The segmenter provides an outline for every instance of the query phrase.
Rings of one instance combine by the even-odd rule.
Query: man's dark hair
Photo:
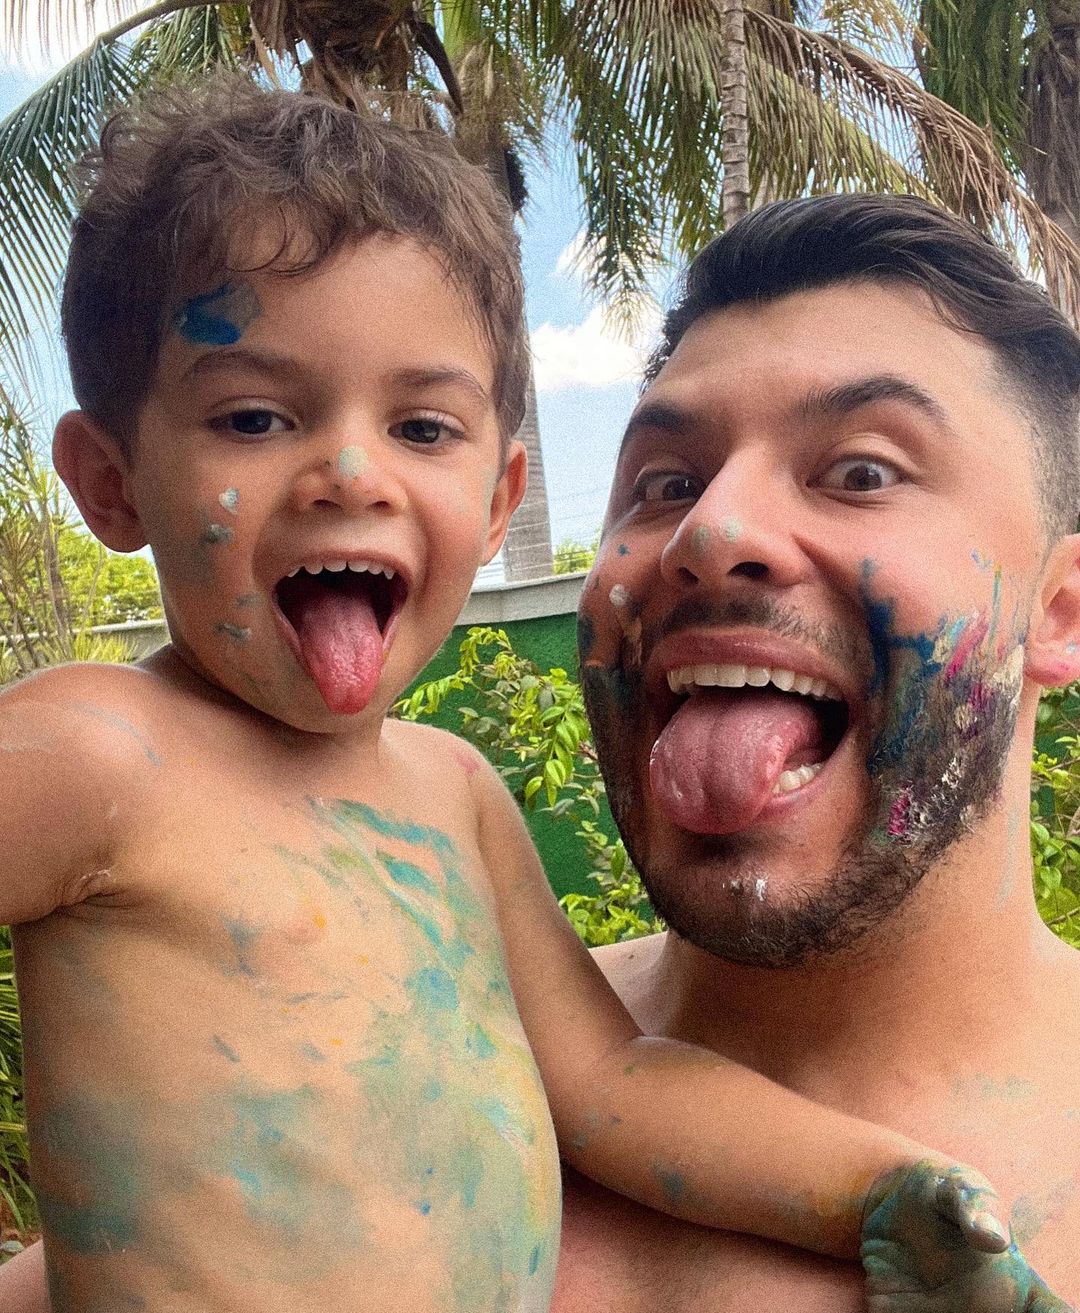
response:
[[[921,199],[903,196],[837,195],[777,202],[749,214],[704,248],[686,270],[680,298],[666,318],[662,340],[646,369],[646,384],[656,376],[690,326],[702,315],[743,302],[765,303],[797,292],[857,280],[912,287],[929,296],[945,324],[978,335],[993,349],[1007,381],[1032,425],[1036,476],[1051,540],[1075,530],[1080,503],[1080,337],[1038,284],[1022,278],[1002,250],[971,226]]]
[[[106,123],[99,147],[83,165],[84,196],[77,219],[65,278],[61,317],[76,398],[82,407],[129,449],[139,413],[153,380],[163,335],[184,303],[231,275],[266,268],[286,276],[312,270],[347,244],[377,234],[410,239],[433,254],[466,301],[494,357],[496,406],[504,439],[515,431],[523,415],[530,366],[518,248],[509,207],[499,198],[483,170],[464,161],[441,132],[414,132],[306,94],[259,88],[244,76],[229,73],[196,88],[175,87],[149,93]],[[261,266],[248,263],[254,231],[267,229],[278,253]]]

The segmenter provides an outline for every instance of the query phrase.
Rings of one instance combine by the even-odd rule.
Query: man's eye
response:
[[[444,438],[448,438],[458,435],[458,431],[452,427],[441,417],[429,416],[418,416],[398,423],[391,430],[392,436],[399,437],[407,442],[422,445],[432,445]]]
[[[291,427],[288,421],[272,410],[261,408],[251,408],[230,412],[211,421],[211,427],[218,430],[248,437],[256,437],[284,431]]]
[[[673,502],[698,499],[703,490],[703,482],[698,476],[684,472],[654,471],[640,475],[634,484],[633,491],[634,500],[640,502]]]
[[[862,458],[839,460],[830,466],[820,481],[820,485],[830,489],[848,492],[869,492],[882,490],[894,486],[901,481],[901,474],[894,466],[885,461]]]

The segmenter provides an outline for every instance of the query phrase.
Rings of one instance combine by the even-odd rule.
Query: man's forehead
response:
[[[800,292],[762,304],[741,304],[707,312],[693,322],[636,405],[623,437],[620,455],[633,439],[635,447],[720,421],[729,402],[752,412],[808,421],[819,416],[850,414],[862,407],[890,402],[914,411],[925,421],[947,429],[961,419],[968,384],[985,403],[987,381],[998,372],[992,349],[983,339],[945,323],[928,298],[916,290],[863,281]]]

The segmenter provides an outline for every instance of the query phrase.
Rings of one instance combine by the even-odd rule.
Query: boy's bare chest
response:
[[[517,1282],[543,1278],[555,1222],[556,1163],[546,1104],[515,1010],[484,877],[451,826],[352,798],[283,792],[272,798],[194,788],[163,811],[129,856],[139,893],[128,905],[94,907],[26,940],[29,1031],[50,1034],[47,1057],[31,1045],[36,1166],[55,1224],[75,1246],[89,1225],[73,1202],[94,1196],[148,1254],[165,1246],[182,1282],[194,1277],[181,1253],[203,1252],[228,1307],[252,1270],[280,1282],[288,1266],[273,1255],[303,1252],[310,1290],[370,1291],[376,1254],[403,1294],[415,1280],[440,1286],[467,1278],[455,1254],[481,1233],[496,1236]],[[81,1153],[83,1144],[107,1144],[126,1181],[102,1178],[97,1159]],[[487,1293],[477,1286],[479,1306],[502,1285],[502,1260],[492,1253]],[[223,1250],[205,1230],[207,1218],[232,1241]],[[193,1213],[183,1201],[193,1189],[206,1203]],[[110,1251],[124,1238],[118,1233],[100,1241]]]

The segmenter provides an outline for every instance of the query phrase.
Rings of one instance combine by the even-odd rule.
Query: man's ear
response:
[[[485,546],[484,563],[491,562],[504,541],[510,519],[524,496],[527,480],[527,454],[523,444],[517,440],[509,444],[505,465],[492,494],[488,532]]]
[[[1028,678],[1044,686],[1062,686],[1080,677],[1080,534],[1073,534],[1059,541],[1052,550],[1044,570],[1041,594],[1032,618],[1032,627],[1025,645],[1024,671]]]
[[[52,447],[53,464],[94,536],[111,549],[122,552],[132,552],[144,546],[147,540],[137,513],[127,498],[127,483],[130,470],[129,462],[115,440],[85,412],[76,410],[64,414],[57,424]]]

